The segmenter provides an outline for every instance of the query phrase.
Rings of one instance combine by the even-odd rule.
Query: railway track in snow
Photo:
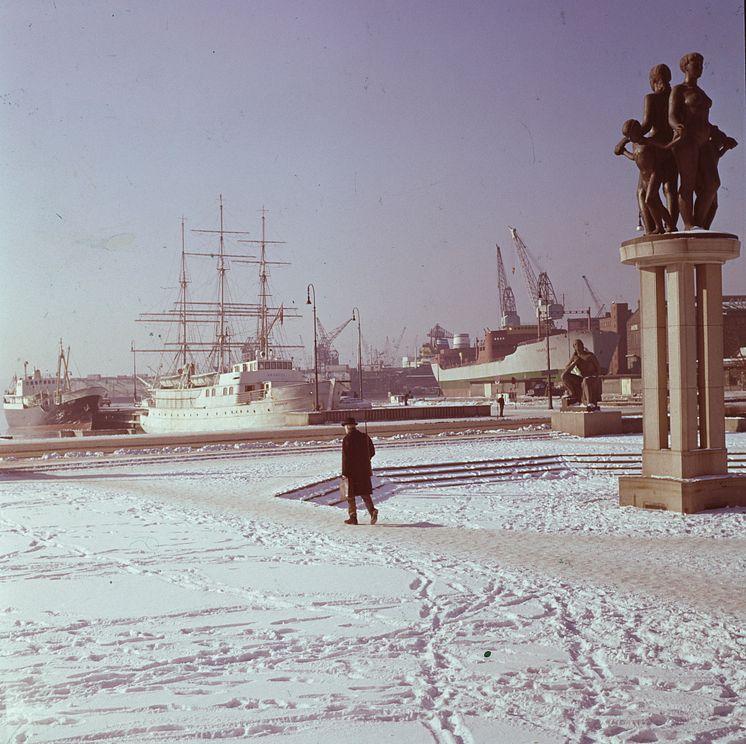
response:
[[[437,488],[485,483],[570,474],[606,472],[615,475],[632,475],[641,473],[642,462],[640,453],[577,453],[489,459],[484,460],[381,467],[375,469],[374,490],[399,486]],[[320,481],[282,493],[277,496],[332,506],[343,506],[346,502],[339,498],[339,478],[333,478]],[[746,474],[746,451],[733,451],[728,454],[728,473]]]
[[[12,460],[36,459],[53,454],[70,458],[83,457],[92,451],[108,455],[126,452],[134,453],[162,450],[193,450],[202,451],[209,447],[252,447],[272,444],[282,446],[312,442],[333,442],[339,439],[343,430],[340,425],[324,424],[323,425],[282,427],[272,430],[247,430],[224,432],[200,432],[188,434],[167,434],[101,435],[52,439],[17,439],[0,437],[0,464]],[[525,431],[530,428],[549,428],[548,416],[527,415],[502,419],[479,417],[463,419],[425,419],[421,420],[369,422],[370,436],[398,438],[411,436],[415,432],[421,436],[439,436],[450,433],[455,434]]]
[[[380,489],[400,486],[437,488],[552,476],[604,472],[618,475],[637,474],[641,473],[641,453],[582,452],[584,453],[555,454],[375,467],[375,482]],[[341,436],[331,441],[256,442],[238,445],[220,444],[207,445],[203,448],[177,447],[138,451],[129,450],[107,454],[90,452],[73,457],[40,458],[0,462],[0,477],[4,473],[20,476],[25,472],[60,472],[84,469],[96,469],[147,464],[157,465],[177,462],[200,462],[313,453],[339,451]],[[569,435],[544,429],[524,430],[476,430],[463,432],[443,432],[423,434],[401,434],[376,438],[376,446],[380,451],[405,446],[411,448],[428,447],[438,443],[446,445],[474,441],[482,442],[487,446],[494,441],[547,441],[573,438]],[[338,477],[316,482],[276,495],[320,504],[340,506]],[[728,472],[746,474],[746,450],[728,452]]]
[[[246,457],[287,455],[297,453],[310,454],[320,452],[339,451],[341,440],[344,435],[341,431],[338,438],[330,441],[315,441],[311,438],[305,441],[277,442],[258,442],[238,444],[209,444],[197,449],[189,446],[178,446],[122,450],[109,453],[97,451],[94,445],[90,450],[68,454],[51,453],[41,457],[0,461],[0,472],[51,471],[126,466],[137,464],[167,464],[175,461],[192,462],[241,459]],[[414,433],[375,437],[376,447],[382,450],[403,446],[416,447],[431,446],[435,443],[458,443],[478,440],[487,443],[497,440],[517,439],[523,442],[530,440],[545,440],[569,435],[552,432],[544,428],[531,430],[477,430],[462,432]]]

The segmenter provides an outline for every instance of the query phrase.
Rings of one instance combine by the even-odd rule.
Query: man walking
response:
[[[374,506],[371,495],[372,491],[371,477],[372,473],[371,460],[375,453],[375,448],[372,441],[368,435],[358,430],[356,419],[349,417],[343,421],[346,433],[342,443],[342,477],[346,482],[349,519],[345,520],[345,524],[358,525],[357,517],[356,496],[361,496],[370,515],[371,526],[377,523],[378,511]]]

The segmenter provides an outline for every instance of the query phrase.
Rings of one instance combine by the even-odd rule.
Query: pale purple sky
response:
[[[285,329],[290,342],[304,341],[310,358],[313,327],[305,303],[307,282],[315,284],[319,318],[330,329],[360,308],[365,341],[379,348],[406,329],[403,346],[411,350],[435,323],[473,336],[499,326],[494,243],[500,243],[523,321],[532,322],[531,311],[507,227],[513,224],[570,308],[593,304],[580,275],[586,274],[603,302],[638,302],[637,273],[619,263],[619,243],[636,235],[635,166],[612,152],[624,120],[640,116],[651,65],[665,61],[679,82],[678,59],[689,50],[706,56],[702,86],[714,101],[710,119],[742,144],[721,160],[720,212],[713,227],[746,236],[744,97],[744,12],[742,3],[625,2],[327,2],[170,0],[134,2],[19,1],[0,4],[0,89],[2,142],[0,380],[4,386],[25,360],[52,369],[59,337],[71,346],[75,373],[127,373],[131,368],[130,341],[147,344],[148,328],[134,322],[140,312],[163,311],[175,297],[181,215],[190,229],[216,227],[219,193],[224,195],[227,227],[259,233],[259,209],[267,207],[271,238],[288,241],[274,256],[293,265],[273,273],[275,298],[298,306],[305,317]],[[725,292],[746,292],[746,259],[725,268]],[[192,294],[203,297],[213,282],[211,266],[202,262],[192,268]],[[356,359],[356,332],[350,326],[338,340],[343,361]],[[242,279],[244,302],[253,300],[253,273],[235,266],[232,279]],[[191,248],[205,247],[204,239],[189,236]]]

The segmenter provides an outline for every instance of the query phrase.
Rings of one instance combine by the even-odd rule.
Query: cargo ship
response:
[[[620,304],[618,310],[601,318],[592,318],[589,307],[587,327],[579,327],[568,315],[578,315],[577,311],[566,311],[563,303],[559,302],[548,273],[543,270],[537,278],[525,244],[514,227],[509,228],[537,318],[537,324],[521,324],[512,290],[508,283],[500,246],[496,245],[498,295],[502,328],[498,330],[485,329],[483,338],[474,346],[470,345],[467,334],[454,335],[437,325],[430,331],[433,372],[445,396],[489,397],[497,393],[528,393],[546,387],[547,376],[555,386],[573,353],[572,345],[576,339],[596,355],[604,374],[609,371],[613,358],[626,352],[626,339],[622,349],[618,350],[621,329],[626,318],[626,304]],[[567,315],[568,331],[556,326]],[[447,341],[453,339],[452,347]]]
[[[440,354],[430,361],[433,373],[444,395],[451,397],[489,397],[498,392],[506,392],[513,388],[522,387],[524,393],[530,388],[533,382],[547,379],[547,369],[556,383],[572,355],[572,345],[576,339],[582,341],[585,347],[595,353],[603,370],[608,369],[612,357],[617,347],[619,335],[614,332],[594,329],[569,331],[556,329],[547,337],[537,338],[536,326],[525,326],[520,328],[495,331],[486,330],[484,337],[470,355],[465,350],[452,349],[446,354]]]
[[[24,367],[24,374],[13,378],[10,386],[3,396],[3,406],[9,433],[13,435],[36,436],[48,436],[66,430],[90,431],[93,417],[102,403],[108,401],[108,389],[98,385],[82,385],[71,380],[69,372],[69,347],[66,353],[60,341],[56,375],[44,374],[36,367],[30,375],[26,363]]]

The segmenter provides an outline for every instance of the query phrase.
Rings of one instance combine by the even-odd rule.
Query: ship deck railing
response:
[[[246,404],[262,400],[265,398],[265,392],[262,388],[262,390],[255,390],[243,392],[239,392],[237,396],[237,404]]]

